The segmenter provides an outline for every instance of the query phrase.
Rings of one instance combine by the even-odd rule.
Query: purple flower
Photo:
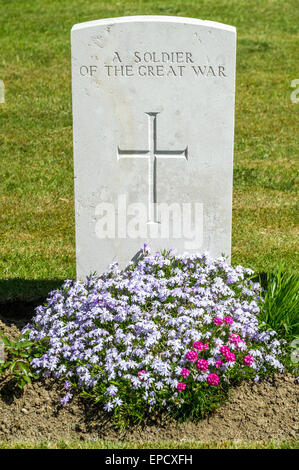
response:
[[[65,383],[64,387],[67,391],[68,390],[73,387],[72,386],[71,382],[67,380]]]
[[[61,401],[60,399],[62,405],[67,405],[71,400],[73,396],[72,394],[68,392],[62,399],[61,397]]]
[[[66,390],[92,391],[110,399],[103,407],[108,411],[125,407],[130,388],[153,407],[162,402],[167,409],[173,401],[181,372],[188,370],[188,393],[192,393],[192,383],[206,387],[209,375],[217,372],[223,381],[228,381],[232,370],[237,375],[240,371],[257,378],[270,371],[284,369],[281,361],[282,343],[275,338],[275,332],[260,331],[258,317],[262,301],[258,284],[250,281],[251,272],[240,266],[231,267],[223,257],[213,261],[206,253],[177,255],[172,252],[150,254],[148,246],[144,246],[136,263],[131,263],[122,272],[115,263],[101,276],[92,275],[83,281],[67,280],[61,288],[50,293],[45,305],[37,307],[32,323],[24,327],[32,341],[43,341],[40,356],[32,358],[31,366],[40,376],[64,378]],[[249,368],[243,368],[244,354],[255,359]],[[67,403],[73,396],[68,392],[62,399],[62,403]],[[195,363],[201,364],[199,371]]]

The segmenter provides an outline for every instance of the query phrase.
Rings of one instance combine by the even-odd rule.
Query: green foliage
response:
[[[0,333],[0,342],[2,342],[4,346],[4,352],[7,357],[4,357],[4,361],[0,361],[0,376],[7,377],[7,373],[12,378],[20,389],[23,389],[25,385],[31,383],[32,380],[38,378],[38,376],[34,371],[29,362],[35,357],[40,356],[41,342],[31,341],[27,339],[26,335],[22,335],[15,340],[11,340],[4,336]]]
[[[295,375],[299,374],[298,362],[299,350],[299,275],[286,272],[284,264],[280,264],[276,268],[273,273],[267,273],[265,281],[265,292],[262,293],[264,301],[261,305],[261,311],[259,318],[265,329],[271,329],[276,331],[280,339],[284,340],[285,344],[285,350],[286,354],[284,362],[287,369]]]
[[[281,338],[291,341],[299,336],[299,275],[287,273],[283,264],[280,264],[273,273],[268,273],[266,281],[266,290],[263,295],[264,301],[262,305],[261,318],[264,323],[270,328],[276,331]]]

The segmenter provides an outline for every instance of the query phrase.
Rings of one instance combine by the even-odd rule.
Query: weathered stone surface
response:
[[[131,260],[145,242],[149,242],[153,249],[176,248],[179,252],[208,250],[213,257],[224,253],[230,256],[231,242],[231,216],[235,73],[235,47],[236,33],[234,27],[190,18],[149,16],[106,19],[75,25],[72,30],[72,65],[76,229],[77,277],[83,277],[91,272],[105,270],[111,262],[118,261],[124,266]]]

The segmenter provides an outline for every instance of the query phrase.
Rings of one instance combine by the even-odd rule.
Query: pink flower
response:
[[[235,362],[235,354],[230,352],[229,352],[225,354],[225,359],[229,362]]]
[[[229,337],[229,341],[236,344],[234,345],[238,347],[239,342],[240,343],[242,343],[246,344],[244,340],[240,338],[240,336],[235,334],[231,334]]]
[[[177,385],[177,390],[181,391],[185,390],[186,386],[186,384],[182,382],[179,382]]]
[[[222,325],[223,321],[220,317],[215,317],[213,320],[214,324],[217,325]]]
[[[205,350],[208,350],[209,349],[209,345],[208,344],[204,344],[203,346]]]
[[[216,368],[220,368],[223,363],[223,361],[221,360],[219,360],[215,362],[215,366]]]
[[[190,375],[190,370],[186,368],[184,368],[180,371],[182,372],[180,373],[184,378],[188,377],[189,373]]]
[[[195,341],[193,344],[193,348],[199,351],[202,351],[204,346],[203,343],[202,343],[199,341]]]
[[[229,347],[225,345],[223,346],[221,346],[220,349],[221,354],[225,355],[224,356],[228,353],[230,352]]]
[[[146,371],[144,370],[142,370],[138,372],[138,377],[141,379],[143,379],[144,374],[146,374]]]
[[[202,371],[206,371],[209,367],[209,362],[204,359],[200,359],[199,361],[198,359],[196,366],[197,364],[197,369]]]
[[[231,334],[230,334],[229,338],[229,342],[234,343],[238,344],[237,343],[241,340],[240,339],[239,335],[233,333]]]
[[[219,382],[219,376],[217,374],[213,373],[211,373],[210,375],[209,373],[207,380],[209,384],[213,386],[217,386]]]
[[[253,356],[249,355],[246,355],[243,360],[244,364],[248,366],[251,366],[253,364],[254,360]]]
[[[236,345],[240,342],[244,342],[240,337],[239,335],[233,333],[233,335],[232,333],[229,337],[229,341],[232,343],[235,343]]]
[[[224,318],[224,322],[230,325],[234,324],[233,323],[233,318],[229,316],[227,316]]]
[[[229,347],[224,345],[225,346],[220,347],[220,351],[225,358],[228,362],[234,362],[235,360],[235,354],[231,352],[230,353]]]
[[[188,351],[186,355],[186,359],[190,361],[191,362],[195,362],[198,358],[198,354],[194,351],[190,350],[192,351]]]

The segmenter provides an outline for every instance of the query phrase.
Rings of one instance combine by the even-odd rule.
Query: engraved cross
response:
[[[157,150],[157,116],[158,112],[147,112],[148,120],[148,150],[121,150],[118,146],[117,153],[118,159],[125,158],[133,158],[135,157],[148,158],[148,219],[149,217],[148,223],[158,223],[157,212],[157,158],[178,158],[187,160],[188,156],[188,146],[183,150]]]

